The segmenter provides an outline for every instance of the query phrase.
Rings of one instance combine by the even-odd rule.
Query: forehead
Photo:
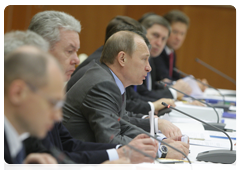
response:
[[[136,37],[135,40],[135,48],[136,46],[134,53],[140,53],[142,55],[147,55],[145,56],[150,55],[149,53],[149,49],[146,44],[144,40],[142,38],[138,37]]]
[[[181,22],[177,21],[179,22],[173,22],[171,25],[172,29],[186,30],[184,31],[186,31],[188,27],[185,23]]]
[[[167,36],[169,32],[167,28],[165,26],[157,24],[154,24],[153,26],[147,29],[147,34],[157,33],[164,36]]]
[[[75,31],[60,29],[60,40],[61,41],[57,42],[65,46],[69,46],[72,45],[78,49],[80,46],[79,34]]]

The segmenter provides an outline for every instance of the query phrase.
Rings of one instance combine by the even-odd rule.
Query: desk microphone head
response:
[[[197,158],[196,159],[200,161],[212,162],[216,163],[231,164],[235,162],[236,160],[236,151],[234,150],[232,150],[232,143],[231,139],[227,133],[218,128],[203,121],[190,115],[175,108],[169,105],[168,105],[164,102],[162,102],[162,106],[163,105],[166,107],[170,108],[179,112],[200,122],[205,124],[224,133],[228,138],[230,142],[231,146],[230,150],[216,150],[206,151],[198,154]]]
[[[230,77],[225,74],[221,72],[215,68],[211,66],[197,58],[195,58],[195,61],[206,67],[219,75],[230,81],[236,85],[236,81]]]

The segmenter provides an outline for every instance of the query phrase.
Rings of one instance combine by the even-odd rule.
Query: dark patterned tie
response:
[[[169,54],[169,77],[172,78],[173,64],[173,59],[174,57],[173,52]]]
[[[22,164],[24,160],[25,156],[25,150],[23,146],[22,148],[18,153],[15,158],[14,161],[15,164]]]

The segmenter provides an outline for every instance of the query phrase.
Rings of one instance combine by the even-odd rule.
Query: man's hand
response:
[[[164,139],[164,142],[166,142],[172,146],[183,152],[186,156],[189,154],[189,144],[184,143],[184,142],[179,141],[175,141],[175,140],[168,138],[170,139]],[[183,156],[182,154],[167,146],[168,148],[168,152],[166,156],[166,158],[176,159],[180,159],[184,158],[184,154]]]
[[[164,78],[162,81],[166,83],[171,83],[173,81],[167,78]]]
[[[171,107],[175,107],[176,106],[173,99],[169,99],[163,98],[161,99],[160,99],[154,102],[153,103],[155,110],[155,114],[157,115],[159,111],[160,110],[164,108],[165,108],[165,106],[161,104],[163,103],[161,102],[165,102],[167,104],[173,106]]]
[[[179,128],[170,122],[166,120],[162,119],[158,119],[158,129],[168,138],[174,138],[180,136],[182,136],[182,134]]]
[[[158,148],[158,142],[154,140],[154,141],[148,136],[144,134],[140,134],[132,140],[129,144],[130,145],[140,150],[153,157],[154,159],[156,156],[156,155]],[[119,157],[120,158],[127,157],[130,159],[131,163],[137,163],[148,162],[152,162],[155,160],[149,159],[151,158],[145,156],[138,152],[131,149],[127,146],[124,146],[117,150]]]
[[[207,86],[204,85],[199,82],[197,82],[198,85],[202,92],[204,92],[206,90]],[[205,84],[208,84],[207,80],[205,79],[200,80],[202,79],[197,79],[199,80]]]
[[[114,161],[106,161],[97,166],[94,170],[132,170],[132,166],[129,160],[130,159],[122,158]]]
[[[57,164],[57,160],[52,156],[50,154],[44,153],[32,153],[28,155],[25,159],[23,163],[26,164]]]
[[[187,102],[186,104],[198,106],[206,106],[204,104],[196,100],[195,100],[191,102]]]
[[[189,95],[192,93],[192,90],[188,83],[187,83],[180,79],[181,80],[176,81],[176,82],[172,87]],[[184,96],[184,95],[178,92],[177,93],[177,98],[180,99]]]

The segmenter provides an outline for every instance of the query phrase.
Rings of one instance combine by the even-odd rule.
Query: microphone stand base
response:
[[[199,161],[211,162],[215,163],[230,164],[234,163],[236,160],[236,151],[234,150],[210,150],[212,151],[207,151],[199,153],[196,159]]]

